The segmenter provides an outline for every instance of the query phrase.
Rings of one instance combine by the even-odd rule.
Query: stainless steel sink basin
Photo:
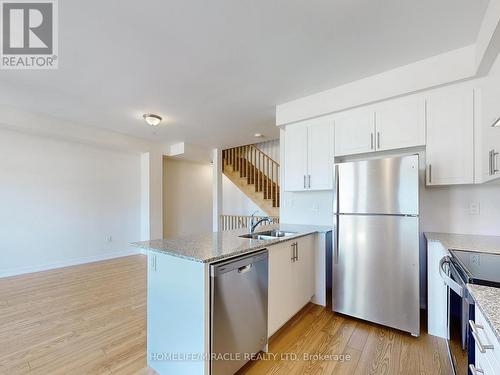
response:
[[[264,240],[268,240],[285,237],[294,235],[297,232],[291,232],[276,230],[272,230],[263,232],[255,233],[251,233],[243,235],[241,235],[238,237]]]

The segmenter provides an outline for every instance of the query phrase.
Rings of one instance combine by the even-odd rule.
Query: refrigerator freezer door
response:
[[[418,155],[410,155],[405,157],[378,159],[364,161],[341,163],[336,166],[337,170],[338,186],[337,192],[338,212],[343,213],[366,214],[394,214],[419,215],[418,178],[418,172],[419,168]]]
[[[338,215],[338,235],[333,256],[333,310],[337,312],[409,332],[416,335],[420,333],[419,308],[419,226],[417,217],[392,216],[382,215],[378,216],[360,215]]]

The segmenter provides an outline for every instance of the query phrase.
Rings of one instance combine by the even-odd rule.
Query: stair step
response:
[[[269,207],[275,210],[279,210],[280,194],[280,187],[278,182],[272,180],[265,172],[271,169],[273,179],[278,178],[279,172],[279,165],[266,155],[252,146],[242,146],[233,149],[223,150],[222,168],[224,173],[248,196],[255,201],[260,199],[261,204]],[[259,166],[254,165],[252,161],[259,162]],[[247,157],[253,158],[249,161]],[[267,170],[260,170],[265,167]],[[259,159],[255,156],[259,154]]]

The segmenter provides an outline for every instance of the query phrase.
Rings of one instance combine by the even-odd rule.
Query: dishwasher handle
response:
[[[236,272],[239,274],[244,274],[250,272],[257,264],[257,263],[268,259],[268,253],[267,249],[263,249],[263,250],[252,253],[238,257],[233,258],[210,265],[210,277],[217,277],[229,272]]]
[[[246,265],[238,268],[238,272],[239,274],[243,274],[249,272],[253,267],[253,263]]]

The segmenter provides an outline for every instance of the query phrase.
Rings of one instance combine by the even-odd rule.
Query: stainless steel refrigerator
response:
[[[335,165],[335,239],[333,255],[333,292],[332,307],[334,311],[408,332],[415,336],[420,335],[419,270],[419,166],[418,154],[402,157],[340,163]]]

